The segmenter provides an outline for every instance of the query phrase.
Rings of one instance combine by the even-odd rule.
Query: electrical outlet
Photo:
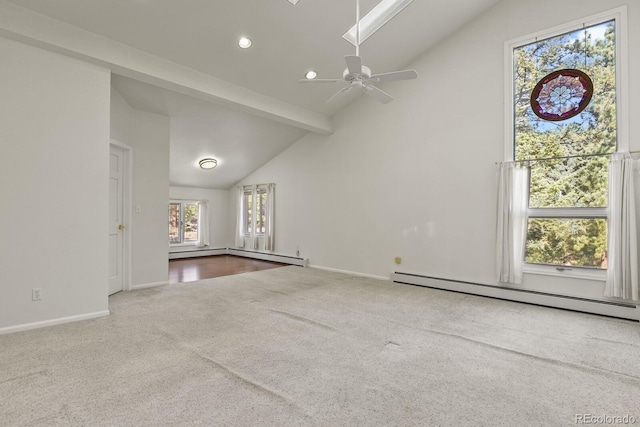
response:
[[[32,301],[38,301],[42,299],[42,288],[33,288],[32,291]]]

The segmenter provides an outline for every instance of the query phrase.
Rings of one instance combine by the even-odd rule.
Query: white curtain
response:
[[[266,203],[265,233],[264,237],[265,239],[265,251],[275,251],[275,233],[274,235],[275,227],[275,184],[267,184]]]
[[[638,280],[638,260],[633,171],[634,161],[629,153],[617,153],[611,156],[609,175],[609,207],[608,230],[608,244],[609,248],[608,257],[607,277],[604,295],[608,297],[616,297],[631,300],[639,300],[640,296]]]
[[[209,246],[210,242],[209,229],[209,217],[208,200],[198,200],[199,212],[199,234],[200,238],[198,244],[199,247],[205,247]]]
[[[528,167],[519,167],[513,162],[505,162],[500,165],[499,176],[497,221],[497,237],[496,244],[497,250],[496,267],[499,282],[520,284],[522,280],[522,267],[524,256],[527,228],[527,213],[529,194],[529,181],[530,171]]]
[[[236,219],[235,242],[236,247],[244,248],[245,244],[243,225],[244,214],[243,205],[244,188],[240,185],[237,189],[237,206]]]

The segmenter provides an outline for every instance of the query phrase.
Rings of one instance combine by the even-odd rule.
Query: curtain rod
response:
[[[573,155],[569,156],[561,156],[541,158],[535,158],[516,160],[504,162],[495,162],[496,165],[512,162],[516,163],[529,162],[541,161],[552,160],[557,160],[574,158],[578,158],[582,157],[583,158],[601,156],[609,156],[617,153],[596,153],[594,154]],[[633,151],[628,151],[629,154],[635,154],[640,153],[640,150]]]
[[[276,183],[264,183],[260,184],[255,184],[243,185],[239,185],[235,188],[253,187],[266,186],[271,185],[276,186]]]

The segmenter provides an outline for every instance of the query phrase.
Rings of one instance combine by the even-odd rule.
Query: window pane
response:
[[[514,160],[541,159],[531,161],[530,208],[566,208],[606,207],[608,200],[608,154],[615,152],[617,144],[616,91],[616,42],[615,21],[608,21],[522,46],[514,49],[514,111]],[[530,263],[607,268],[607,220],[602,218],[530,218],[528,226],[525,261]],[[564,69],[572,69],[584,72],[593,81],[593,94],[585,109],[575,116],[557,121],[550,117],[546,120],[536,115],[531,107],[531,95],[536,84],[549,74]],[[542,88],[540,94],[534,101],[553,112],[562,113],[571,111],[581,99],[574,92],[570,76]]]
[[[609,21],[514,49],[515,62],[514,67],[514,103],[515,159],[540,158],[614,152],[616,148],[616,92],[615,69],[615,21]],[[573,118],[561,121],[547,121],[534,114],[530,104],[530,97],[536,83],[550,73],[562,69],[577,69],[587,73],[593,82],[594,89],[592,98],[587,108]]]
[[[525,261],[531,263],[548,264],[568,266],[578,266],[602,268],[607,268],[607,219],[579,219],[529,218],[528,233],[526,248]]]
[[[181,243],[180,234],[180,204],[175,203],[171,203],[169,206],[169,240],[170,244],[174,244]]]
[[[266,209],[266,190],[262,189],[257,189],[257,198],[256,202],[257,204],[256,211],[257,209],[256,228],[256,233],[261,234],[265,234]]]
[[[198,204],[184,204],[184,243],[193,243],[198,241]]]
[[[246,234],[252,234],[252,219],[253,201],[252,192],[244,192],[244,200],[245,216],[244,214],[245,221],[245,225],[244,229]]]
[[[529,207],[534,208],[577,207],[606,207],[608,202],[608,174],[609,156],[598,156],[596,157],[559,159],[537,162],[531,165],[531,186]]]

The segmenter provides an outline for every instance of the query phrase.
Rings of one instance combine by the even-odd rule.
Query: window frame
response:
[[[616,152],[629,151],[628,126],[629,119],[628,112],[628,50],[627,27],[627,6],[625,5],[548,29],[506,41],[504,45],[504,74],[505,78],[504,101],[505,111],[504,132],[505,138],[504,161],[513,161],[515,152],[515,124],[514,91],[515,87],[514,72],[515,49],[537,41],[562,35],[586,27],[609,21],[615,21],[616,35],[616,68],[615,72],[616,82],[616,113],[617,143]],[[601,281],[606,279],[606,269],[599,269],[581,266],[562,266],[528,263],[523,259],[523,273],[576,278]],[[577,208],[527,208],[528,218],[608,218],[608,208],[603,207]]]
[[[174,247],[197,246],[201,240],[200,227],[200,202],[193,200],[184,200],[170,199],[169,203],[169,207],[172,205],[179,205],[179,211],[180,215],[178,229],[178,233],[181,240],[177,243],[172,243],[169,237],[169,243],[170,247]],[[185,242],[185,219],[184,219],[186,210],[185,207],[187,205],[195,205],[197,208],[198,221],[197,236],[196,240],[194,241]]]
[[[267,188],[263,186],[257,186],[254,193],[255,207],[254,211],[255,213],[255,224],[254,222],[256,236],[263,236],[266,232],[266,220]]]
[[[268,189],[270,184],[260,184],[258,185],[251,185],[241,186],[241,190],[242,229],[240,234],[248,238],[257,237],[263,238],[267,232],[267,213],[269,201],[269,193]]]
[[[243,228],[242,232],[245,237],[250,237],[252,234],[254,221],[253,220],[255,209],[255,202],[253,186],[243,186],[242,203],[242,210]]]

